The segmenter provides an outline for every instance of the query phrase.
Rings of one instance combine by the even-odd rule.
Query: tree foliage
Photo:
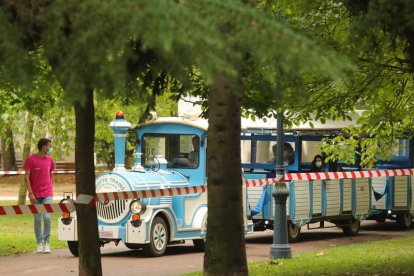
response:
[[[15,139],[14,143],[17,149],[21,148],[17,137],[25,136],[26,129],[21,127],[30,119],[35,124],[34,131],[30,136],[32,141],[36,141],[42,137],[50,137],[56,146],[52,156],[58,160],[66,156],[73,151],[74,140],[73,142],[74,125],[73,110],[62,98],[63,93],[62,89],[55,79],[50,66],[44,58],[42,48],[35,51],[31,51],[29,54],[34,70],[34,74],[30,80],[29,84],[22,86],[9,82],[5,78],[1,79],[2,87],[0,94],[2,104],[0,108],[1,121],[0,132],[4,137],[5,125],[11,130]],[[34,150],[36,150],[36,145],[28,145]],[[23,141],[24,145],[27,142]]]
[[[359,3],[355,1],[344,1],[351,24],[349,39],[349,45],[354,49],[354,53],[359,69],[354,79],[349,81],[349,86],[360,93],[359,103],[366,110],[358,123],[362,126],[351,133],[359,139],[360,154],[364,164],[376,162],[378,158],[384,159],[391,158],[398,143],[396,139],[412,137],[413,119],[411,115],[413,94],[414,42],[413,23],[410,16],[414,11],[414,2],[402,0],[393,2],[378,0],[372,0]]]
[[[356,122],[349,122],[352,126],[344,131],[343,135],[332,140],[327,140],[324,149],[334,159],[341,159],[350,163],[355,162],[355,157],[362,160],[362,164],[375,162],[378,158],[386,159],[393,155],[398,138],[407,137],[413,127],[410,115],[412,94],[412,67],[410,63],[412,52],[412,21],[410,17],[413,10],[413,2],[404,0],[391,2],[379,0],[360,1],[346,0],[342,1],[332,0],[328,1],[256,1],[257,6],[271,13],[282,17],[299,31],[309,36],[323,41],[351,59],[358,68],[340,81],[333,81],[314,77],[306,73],[305,78],[312,81],[305,82],[305,90],[315,92],[314,96],[309,95],[308,107],[314,109],[314,116],[300,116],[300,120],[319,119],[323,122],[324,118],[334,119],[339,118],[347,118],[346,113],[355,109],[364,109],[361,118]],[[350,152],[354,157],[350,159]]]
[[[149,108],[146,98],[152,98],[152,87],[147,87],[147,93],[134,94],[128,97],[122,95],[116,96],[115,95],[111,98],[107,98],[101,95],[95,95],[95,104],[96,108],[95,117],[96,122],[95,139],[95,153],[99,163],[104,163],[108,169],[112,170],[114,166],[114,156],[113,131],[109,126],[109,122],[113,120],[115,115],[118,111],[122,111],[126,114],[126,118],[130,121],[133,126],[140,123],[141,118],[147,117],[146,111],[156,111],[158,116],[172,116],[176,115],[177,109],[177,104],[175,100],[170,98],[173,96],[167,87],[165,92],[156,98],[156,103]],[[136,148],[136,141],[135,133],[130,133],[127,140],[126,151],[126,167],[131,168],[134,162],[133,153]]]
[[[23,53],[21,62],[29,62],[29,69],[34,65],[26,57],[28,52],[43,46],[45,56],[49,63],[56,78],[63,88],[65,97],[75,106],[76,121],[77,193],[94,195],[93,140],[94,117],[93,92],[98,92],[108,96],[126,94],[150,67],[154,82],[162,74],[170,75],[186,87],[195,68],[200,71],[215,105],[212,109],[215,113],[210,122],[214,126],[209,133],[211,142],[226,139],[225,144],[233,145],[240,132],[240,124],[226,126],[227,137],[220,134],[221,114],[240,115],[239,100],[232,107],[231,96],[235,94],[240,101],[244,95],[243,84],[255,83],[255,78],[246,74],[251,67],[251,72],[259,72],[256,82],[265,83],[263,87],[277,87],[278,93],[272,93],[273,89],[265,90],[270,100],[259,102],[258,114],[264,114],[275,108],[280,109],[288,107],[286,103],[295,94],[290,82],[294,80],[295,88],[308,81],[303,75],[307,72],[321,72],[329,78],[338,78],[345,68],[350,68],[349,63],[334,52],[318,45],[308,38],[290,29],[284,21],[236,0],[151,1],[147,0],[100,1],[96,0],[80,1],[45,1],[17,2],[1,1],[1,20],[15,29],[16,36],[10,32],[0,32],[1,41],[12,41],[11,50],[5,45],[0,46],[10,52],[14,49]],[[100,275],[98,236],[96,226],[96,211],[93,206],[84,205],[78,211],[80,254],[80,273]],[[245,257],[240,253],[239,258],[225,258],[231,261],[215,265],[222,255],[245,250],[238,241],[243,239],[242,221],[238,219],[233,228],[238,230],[233,234],[221,237],[216,231],[207,238],[228,245],[225,253],[212,250],[205,264],[212,267],[207,273],[227,272],[236,274],[246,273]],[[225,196],[234,196],[234,217],[241,218],[241,192],[240,157],[234,154],[232,159],[225,151],[209,153],[210,167],[231,168],[232,173]],[[35,75],[31,70],[23,70],[3,54],[0,59],[5,77],[24,88]],[[210,169],[209,173],[217,180],[228,178],[227,170],[221,170],[216,174]],[[223,229],[233,222],[215,212]],[[11,78],[13,72],[19,72],[21,77],[16,79]],[[219,210],[224,199],[211,208]],[[218,192],[221,184],[217,181],[215,186]],[[277,101],[278,97],[286,94],[282,101]],[[258,98],[252,94],[251,100]]]

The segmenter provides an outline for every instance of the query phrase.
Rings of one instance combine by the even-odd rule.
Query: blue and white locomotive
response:
[[[115,152],[115,166],[113,171],[102,174],[96,180],[96,193],[165,189],[170,188],[200,186],[207,184],[206,173],[206,144],[207,121],[199,119],[194,120],[179,118],[161,118],[139,125],[135,129],[137,136],[137,144],[135,158],[135,163],[131,170],[126,170],[124,163],[127,131],[131,129],[131,124],[118,113],[116,120],[111,122],[110,127],[114,130]],[[203,250],[207,221],[207,193],[194,194],[97,202],[98,227],[100,240],[102,244],[114,241],[117,245],[121,240],[129,249],[142,249],[149,256],[159,256],[163,255],[168,244],[178,243],[187,240],[192,240],[196,248]],[[78,252],[76,222],[76,214],[74,212],[66,217],[59,219],[58,239],[66,241],[71,252],[76,256]],[[246,232],[252,232],[253,226],[246,218]]]

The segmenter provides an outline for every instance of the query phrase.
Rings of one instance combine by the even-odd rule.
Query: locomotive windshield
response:
[[[143,164],[146,165],[151,163],[156,155],[166,159],[168,163],[166,167],[173,168],[197,168],[199,164],[200,139],[197,135],[185,134],[147,134],[143,136],[143,143],[142,147],[143,155]]]

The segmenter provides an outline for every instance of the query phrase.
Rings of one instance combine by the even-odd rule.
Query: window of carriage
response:
[[[260,140],[256,142],[256,156],[255,154],[256,163],[276,163],[277,153],[277,143],[274,141],[262,141]],[[290,165],[294,164],[295,159],[294,161],[295,143],[293,142],[284,142],[283,147],[283,161],[286,165]]]

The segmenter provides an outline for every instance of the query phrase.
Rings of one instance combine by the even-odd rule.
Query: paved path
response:
[[[168,248],[165,256],[158,258],[146,258],[138,251],[130,250],[121,244],[117,247],[113,245],[105,246],[102,250],[102,256],[103,274],[108,276],[131,275],[175,275],[202,270],[203,260],[203,254],[195,251],[190,241],[182,245],[176,245]],[[394,222],[388,222],[384,224],[378,224],[374,222],[363,222],[362,230],[357,236],[349,237],[344,236],[341,230],[337,228],[316,229],[310,231],[303,227],[302,240],[297,243],[291,244],[293,256],[298,253],[313,250],[323,250],[327,248],[349,244],[381,240],[410,235],[414,235],[414,229],[407,231],[399,231]],[[48,255],[32,253],[0,257],[0,275],[78,275],[78,259],[72,256],[67,249],[58,249]],[[246,246],[248,261],[268,260],[268,255],[272,241],[272,232],[268,231],[250,234],[246,241]]]

